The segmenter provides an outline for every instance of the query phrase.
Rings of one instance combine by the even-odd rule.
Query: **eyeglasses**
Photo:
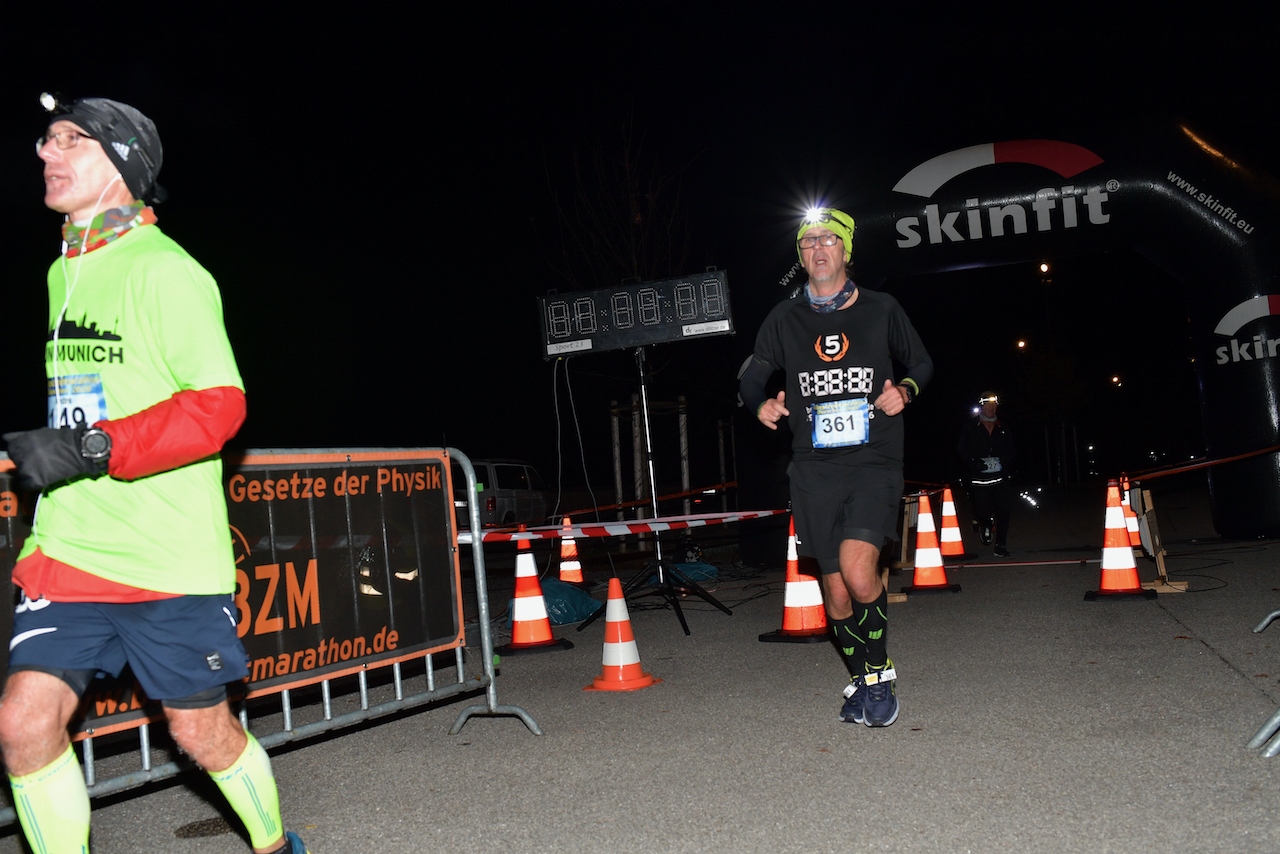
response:
[[[76,147],[81,139],[93,139],[93,137],[85,132],[73,129],[66,129],[56,132],[47,132],[35,141],[37,153],[52,139],[59,150],[65,150]]]
[[[819,244],[826,247],[834,246],[841,238],[838,234],[833,233],[819,236],[807,236],[801,237],[798,241],[798,245],[800,249],[810,249]]]

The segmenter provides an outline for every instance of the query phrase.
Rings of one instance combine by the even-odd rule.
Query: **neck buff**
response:
[[[980,420],[986,423],[993,423],[997,422],[998,418],[996,417],[989,417],[983,414],[979,414]]]
[[[154,224],[156,219],[153,209],[142,202],[136,202],[132,204],[109,209],[97,217],[86,227],[79,227],[67,220],[62,227],[62,236],[67,246],[66,257],[73,258],[106,245],[136,226]]]
[[[846,282],[843,289],[835,294],[828,296],[818,296],[813,293],[809,282],[805,284],[804,291],[811,307],[815,312],[823,314],[830,313],[839,309],[856,291],[856,284],[850,279],[846,278]]]

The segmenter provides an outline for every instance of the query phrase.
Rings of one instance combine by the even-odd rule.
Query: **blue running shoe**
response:
[[[899,714],[899,703],[896,694],[896,673],[892,661],[888,660],[886,664],[880,667],[867,666],[867,674],[863,679],[865,698],[863,702],[863,723],[869,727],[888,726],[895,722]]]
[[[864,706],[866,691],[862,678],[852,679],[843,692],[845,699],[839,718],[843,722],[864,724]]]
[[[282,850],[282,854],[311,854],[301,840],[294,832],[286,832],[285,839],[286,847]]]

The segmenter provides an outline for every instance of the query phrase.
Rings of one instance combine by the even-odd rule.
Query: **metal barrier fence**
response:
[[[483,543],[472,544],[480,648],[479,673],[468,677],[464,662],[463,603],[450,476],[451,457],[467,476],[469,494],[475,494],[476,476],[468,456],[452,447],[396,450],[254,451],[228,460],[224,480],[237,558],[238,628],[251,660],[252,672],[237,712],[244,728],[268,718],[251,699],[279,695],[280,729],[254,735],[268,749],[430,703],[484,691],[484,702],[463,708],[449,732],[455,735],[471,716],[518,716],[536,736],[543,732],[523,708],[497,702]],[[125,673],[120,680],[91,686],[81,707],[83,718],[77,740],[90,797],[101,797],[171,777],[196,766],[185,760],[152,765],[150,726],[164,714]],[[137,770],[98,780],[95,752],[96,738],[136,728],[139,754]],[[0,556],[7,581],[21,540],[6,461],[0,464]],[[321,719],[295,726],[294,690],[319,685]],[[355,676],[360,708],[336,715],[333,705],[335,679]],[[369,672],[389,667],[394,698],[375,703],[370,700]],[[438,685],[432,655],[453,651],[454,680]],[[419,658],[424,662],[425,689],[411,689],[401,666]],[[476,502],[468,502],[471,530],[481,530]],[[16,821],[15,811],[0,809],[0,826]],[[252,565],[255,551],[272,562]],[[377,622],[382,627],[369,641],[365,636]],[[440,592],[448,592],[448,602],[438,602]],[[322,614],[336,615],[322,624]]]

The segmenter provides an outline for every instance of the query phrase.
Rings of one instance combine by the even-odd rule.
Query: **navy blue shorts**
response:
[[[90,671],[118,676],[127,663],[147,695],[154,700],[182,700],[205,694],[248,675],[248,657],[236,633],[234,597],[230,594],[191,596],[128,604],[31,601],[24,594],[15,612],[13,634],[9,655],[9,670],[36,670],[58,674],[80,695],[88,682],[73,675]]]
[[[788,467],[792,505],[799,554],[817,559],[824,573],[838,571],[839,544],[845,540],[860,540],[881,548],[885,541],[898,538],[897,523],[904,483],[901,469],[859,465],[847,465],[825,460],[795,460]]]

